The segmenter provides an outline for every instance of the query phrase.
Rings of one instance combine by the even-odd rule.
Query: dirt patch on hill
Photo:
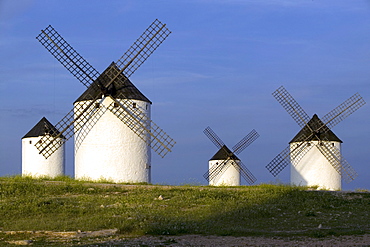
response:
[[[105,230],[84,232],[80,231],[61,232],[45,231],[2,231],[7,235],[13,235],[24,234],[28,235],[29,239],[5,241],[9,244],[14,245],[32,245],[38,242],[38,237],[44,237],[42,241],[45,243],[62,244],[65,246],[73,246],[77,245],[90,246],[171,246],[175,247],[186,246],[202,246],[206,247],[217,246],[226,246],[224,247],[238,246],[309,246],[370,246],[370,234],[349,236],[329,237],[322,238],[300,237],[243,237],[221,236],[184,235],[178,236],[151,236],[129,237],[119,234],[117,229],[109,229]]]
[[[181,236],[168,236],[164,237],[158,236],[145,236],[133,239],[112,240],[99,246],[120,246],[174,246],[202,246],[206,247],[217,246],[223,246],[227,247],[236,246],[370,246],[370,235],[354,236],[347,236],[323,238],[296,237],[292,238],[286,238],[246,237],[216,236],[185,235]]]

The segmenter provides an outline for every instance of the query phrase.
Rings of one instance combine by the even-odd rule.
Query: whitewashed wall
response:
[[[42,154],[39,154],[39,150],[35,147],[35,143],[36,143],[43,137],[41,136],[37,137],[28,137],[22,139],[22,176],[41,177],[52,177],[61,176],[65,174],[65,149],[63,145],[50,156],[46,159]]]
[[[214,186],[239,186],[240,184],[240,173],[238,169],[236,169],[234,165],[230,164],[232,162],[240,162],[237,160],[235,161],[228,161],[229,164],[226,164],[227,168],[226,169],[222,174],[222,172],[217,176],[216,176],[212,179],[209,180],[209,185]],[[210,172],[213,166],[217,166],[223,162],[225,160],[210,160],[209,163],[209,170]]]
[[[335,190],[341,190],[341,176],[333,167],[318,149],[317,147],[312,147],[305,155],[298,164],[292,159],[291,171],[291,175],[290,177],[292,185],[311,186],[318,186],[318,189]],[[338,142],[329,142],[329,146],[333,144],[340,150],[342,144]],[[290,146],[291,152],[297,143],[291,143]],[[311,141],[311,145],[319,145],[317,141]]]
[[[85,130],[83,129],[75,133],[75,179],[99,180],[102,179],[109,180],[113,182],[128,183],[134,183],[145,182],[150,183],[151,157],[150,147],[119,119],[107,109],[97,122],[82,140],[77,140]],[[140,110],[146,114],[150,120],[150,103],[138,100],[132,100]],[[102,103],[101,110],[108,107],[113,102],[110,97],[106,97]],[[76,102],[75,104],[82,104],[85,102]],[[80,145],[76,146],[77,142]]]

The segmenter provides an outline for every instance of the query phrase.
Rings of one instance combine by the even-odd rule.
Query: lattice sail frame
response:
[[[100,73],[95,69],[66,42],[57,32],[50,24],[46,29],[42,30],[40,34],[36,38],[64,67],[84,85],[87,87],[89,87],[91,83],[97,79]]]
[[[73,136],[75,132],[79,131],[90,119],[90,115],[96,110],[94,101],[89,102],[85,101],[84,103],[80,104],[76,107],[69,111],[66,116],[59,121],[54,127],[59,131],[59,134],[55,136],[47,135],[43,136],[35,145],[36,147],[45,158],[49,157],[68,140]],[[53,140],[58,139],[62,136],[64,136],[64,142],[62,143]],[[75,112],[79,113],[76,119]]]
[[[118,100],[114,98],[111,99],[115,102],[107,108],[115,115],[124,123],[145,142],[160,156],[163,158],[168,152],[171,152],[171,149],[176,143],[171,137],[152,121],[153,120],[148,119],[147,115],[137,108],[133,108],[133,102],[129,99]],[[114,107],[118,105],[121,107]]]
[[[348,183],[354,180],[358,175],[356,171],[355,171],[341,154],[339,149],[337,147],[330,145],[329,141],[328,140],[324,140],[318,144],[316,144],[316,146],[319,150],[328,160],[330,164],[332,164],[333,168],[341,175],[344,181]]]
[[[95,104],[95,109],[90,112],[90,116],[87,117],[85,123],[79,129],[78,126],[74,126],[75,144],[75,154],[90,131],[104,114],[109,109],[102,104],[106,97],[104,97],[101,99],[96,101]],[[78,116],[82,113],[78,111],[82,107],[75,106],[74,109],[74,114]],[[79,104],[85,104],[85,102],[79,102],[75,104],[81,105]]]
[[[366,103],[361,96],[357,93],[352,96],[337,107],[324,116],[322,119],[323,124],[316,129],[312,129],[308,124],[310,119],[307,114],[287,91],[282,85],[272,94],[283,107],[296,122],[302,128],[306,126],[310,129],[311,133],[309,136],[300,136],[297,141],[298,145],[292,150],[290,146],[287,147],[272,160],[266,167],[273,176],[277,176],[294,159],[293,165],[297,165],[299,162],[309,150],[315,146],[326,158],[333,167],[342,177],[346,182],[350,182],[356,178],[357,174],[341,154],[339,149],[330,145],[328,140],[324,138],[320,138],[317,134],[321,131],[321,134],[325,133],[340,122],[364,105]],[[310,141],[314,135],[319,140],[318,144],[312,145]]]
[[[282,85],[280,88],[279,88],[272,94],[275,98],[283,107],[288,113],[297,123],[302,129],[309,121],[310,119],[309,115],[303,110],[303,109],[295,100],[285,89]]]
[[[246,136],[233,147],[233,151],[231,152],[224,147],[226,147],[224,143],[210,127],[207,127],[203,132],[214,144],[219,149],[223,148],[226,154],[228,154],[228,158],[221,163],[210,168],[203,176],[207,181],[215,179],[220,178],[225,171],[232,165],[239,171],[241,175],[249,184],[253,184],[257,180],[255,177],[248,169],[240,160],[236,161],[233,157],[235,154],[239,154],[259,137],[259,135],[254,129]]]
[[[109,80],[100,81],[98,72],[81,56],[57,33],[55,29],[49,26],[36,37],[45,48],[73,75],[84,85],[87,87],[93,86],[95,90],[101,90],[103,95],[108,87],[114,83],[123,87],[126,81],[143,63],[158,47],[169,35],[171,32],[166,26],[156,19],[144,32],[121,58],[116,63],[116,67],[111,66],[105,75]],[[41,138],[40,142],[36,143],[36,147],[45,158],[49,157],[79,130],[83,130],[78,139],[79,144],[82,141],[104,112],[94,107],[96,102],[100,100],[100,94],[91,100],[77,106],[73,109],[61,120],[57,123],[56,127],[60,132],[58,136],[46,135]],[[142,128],[154,139],[153,143],[150,138],[142,138],[144,131],[135,131],[135,127],[130,127],[141,139],[145,139],[148,145],[163,158],[169,152],[176,142],[154,123],[150,121],[149,128]],[[120,103],[121,111],[114,110],[107,108],[121,119],[132,118],[131,122],[138,124],[142,121],[142,115],[135,113],[124,117],[123,115],[129,113],[131,109],[128,106],[124,107],[124,104]],[[52,140],[57,138],[64,135],[63,143]],[[125,80],[120,78],[123,73]],[[97,80],[97,85],[92,83]],[[128,123],[131,121],[127,121],[123,123]],[[119,71],[114,68],[118,67]]]
[[[208,126],[203,132],[214,144],[216,147],[220,149],[221,148],[225,145],[224,143],[210,127]]]

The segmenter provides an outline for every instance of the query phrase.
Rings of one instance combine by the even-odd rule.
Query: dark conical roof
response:
[[[116,98],[121,98],[141,100],[147,102],[151,104],[151,101],[142,94],[123,73],[120,73],[114,82],[106,89],[107,93],[111,95]],[[115,75],[119,73],[119,69],[113,61],[111,64],[88,88],[75,102],[83,101],[87,100],[91,100],[98,97],[101,97],[103,93],[102,94],[101,86],[99,86],[99,81],[102,85],[104,89],[110,81],[107,75]],[[124,82],[122,87],[122,83],[117,83],[117,81]]]
[[[209,160],[227,160],[225,159],[230,158],[234,160],[240,160],[236,155],[232,153],[230,149],[225,145],[224,146],[220,148],[220,150]]]
[[[322,122],[316,114],[314,114],[314,115],[310,121],[301,130],[289,143],[305,141],[317,141],[318,139],[316,135],[313,135],[311,139],[305,140],[305,138],[308,138],[312,133],[311,129],[310,128],[314,131],[320,128],[320,129],[317,134],[321,140],[323,138],[329,141],[334,141],[342,143],[342,141]],[[302,138],[303,135],[303,140]]]
[[[55,136],[60,133],[59,132],[44,116],[24,137],[21,138],[36,137],[43,136],[47,134],[50,134],[51,136]],[[60,137],[63,138],[65,137],[61,135]]]

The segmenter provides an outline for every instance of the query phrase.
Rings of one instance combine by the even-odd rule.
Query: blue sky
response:
[[[122,1],[106,1],[0,0],[0,137],[0,176],[21,174],[21,138],[45,115],[54,125],[72,108],[72,104],[85,89],[64,67],[57,62],[35,38],[40,32],[50,24],[88,61],[101,72],[112,62],[119,58],[154,19],[158,19],[167,24],[172,33],[156,52],[145,62],[130,79],[152,102],[152,120],[175,139],[177,143],[172,152],[162,159],[153,152],[152,169],[152,182],[163,184],[207,184],[202,175],[207,170],[209,158],[218,150],[202,132],[209,125],[230,148],[254,128],[261,136],[238,156],[257,178],[257,183],[289,183],[289,169],[285,169],[276,179],[264,168],[278,153],[284,149],[299,130],[298,126],[273,97],[271,93],[282,85],[287,89],[309,115],[317,114],[321,117],[357,92],[369,103],[332,129],[343,140],[342,154],[359,174],[358,178],[349,184],[343,183],[343,189],[370,188],[369,180],[370,118],[370,1],[320,0],[252,0]],[[73,175],[73,141],[69,140],[67,147],[66,170],[68,175]]]

